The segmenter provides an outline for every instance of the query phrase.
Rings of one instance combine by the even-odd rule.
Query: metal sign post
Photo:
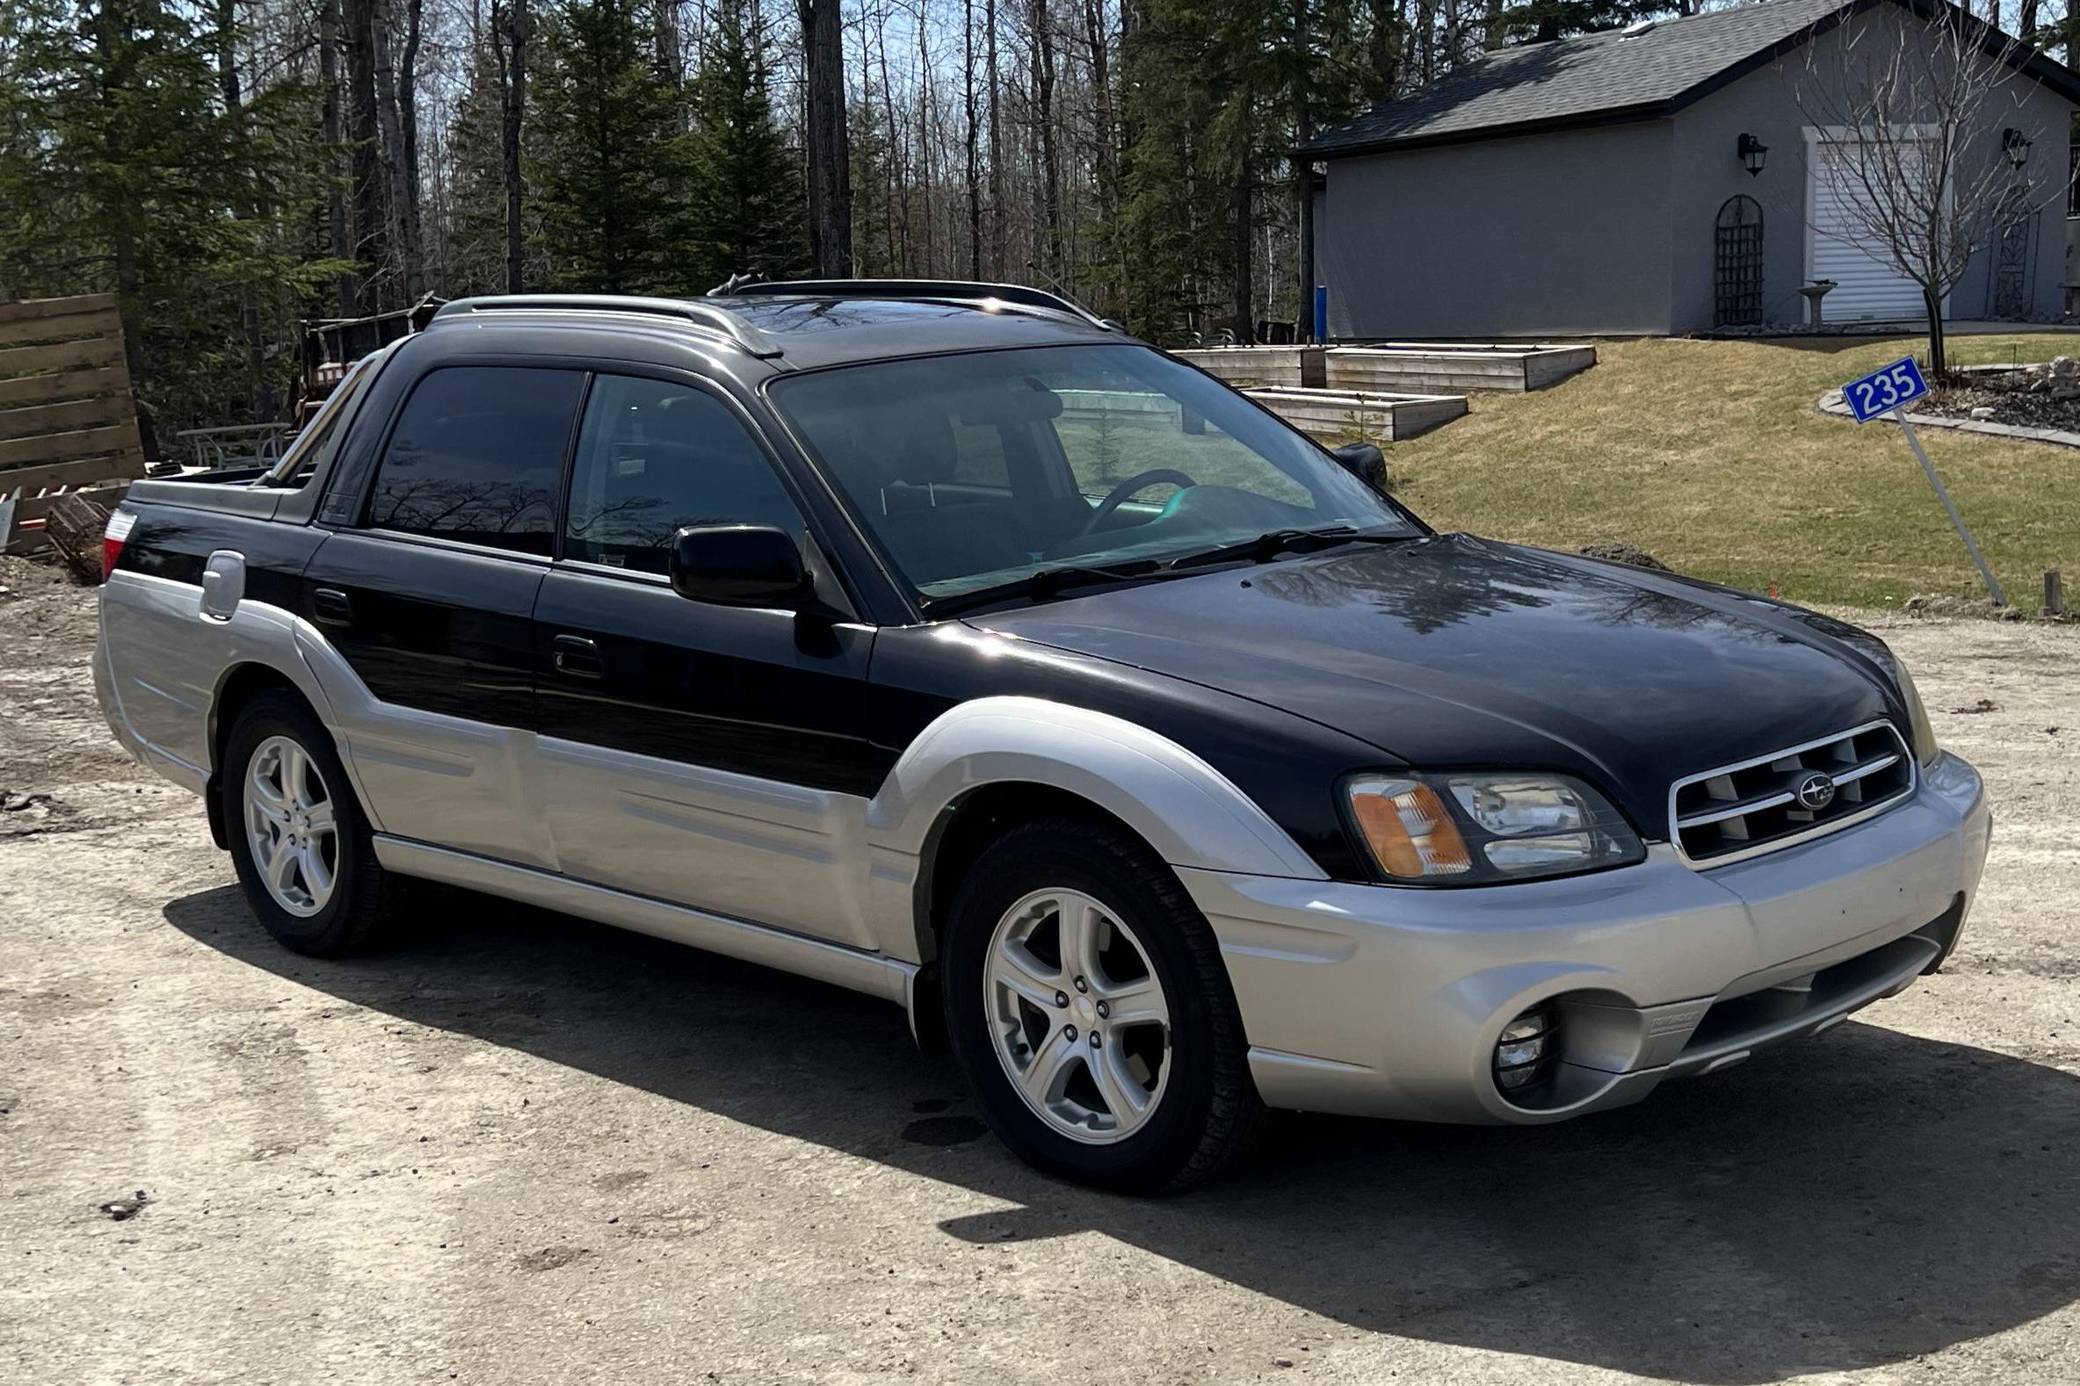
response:
[[[1890,414],[1896,419],[1911,450],[1989,590],[1996,607],[2008,606],[2002,589],[1947,490],[1932,465],[1906,415],[1904,407],[1928,394],[1928,388],[1911,356],[1844,385],[1841,392],[1858,424]]]

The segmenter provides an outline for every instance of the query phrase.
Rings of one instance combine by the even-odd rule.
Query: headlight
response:
[[[1356,775],[1346,785],[1352,813],[1380,869],[1395,881],[1431,884],[1471,883],[1558,875],[1639,861],[1645,854],[1639,839],[1619,813],[1591,788],[1566,776],[1542,774],[1474,774],[1434,775],[1406,773]]]
[[[1899,690],[1908,711],[1912,744],[1916,758],[1923,766],[1933,762],[1940,752],[1933,728],[1914,681],[1906,666],[1895,657],[1893,667]]]

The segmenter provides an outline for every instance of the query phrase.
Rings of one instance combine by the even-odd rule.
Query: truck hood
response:
[[[1388,545],[1363,545],[970,618],[971,623],[1004,635],[1124,664],[1262,702],[1346,733],[1381,749],[1383,762],[1431,768],[1551,769],[1576,774],[1607,790],[1650,838],[1665,836],[1669,784],[1675,779],[1890,716],[1907,734],[1879,641],[1810,612],[1684,579],[1459,535],[1442,535]]]

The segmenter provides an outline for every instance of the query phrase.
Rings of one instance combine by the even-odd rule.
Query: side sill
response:
[[[388,870],[516,900],[823,981],[908,1006],[912,993],[913,964],[745,921],[412,840],[377,833],[373,840],[378,860]]]

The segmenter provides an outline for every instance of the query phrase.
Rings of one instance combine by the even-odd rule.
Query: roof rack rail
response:
[[[767,336],[722,306],[694,300],[596,294],[515,294],[457,299],[441,306],[432,318],[433,322],[482,312],[520,310],[619,312],[678,319],[710,334],[720,336],[756,358],[781,357],[783,351]]]
[[[973,281],[889,278],[885,279],[836,279],[757,282],[718,286],[709,296],[771,296],[788,295],[865,298],[973,301],[995,300],[1008,305],[1068,315],[1084,323],[1109,331],[1123,330],[1116,324],[1101,318],[1066,296],[1028,286]]]

